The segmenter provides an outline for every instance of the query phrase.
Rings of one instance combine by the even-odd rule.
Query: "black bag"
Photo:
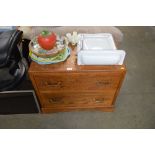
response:
[[[26,59],[23,56],[22,51],[22,47],[20,50],[20,46],[22,42],[22,36],[23,32],[18,30],[10,30],[12,31],[0,32],[0,91],[4,91],[11,90],[14,88],[21,82],[25,75],[26,71],[27,67],[28,68]]]

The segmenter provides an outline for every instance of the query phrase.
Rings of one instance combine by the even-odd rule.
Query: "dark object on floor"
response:
[[[6,92],[0,93],[0,114],[22,114],[33,113],[37,113],[39,112],[39,108],[37,100],[35,95],[33,91],[25,91],[21,92],[17,91],[13,91],[11,92]]]
[[[24,77],[26,73],[26,71],[28,67],[26,59],[23,56],[22,51],[20,46],[22,41],[22,36],[23,32],[22,31],[14,30],[10,30],[12,31],[1,32],[0,35],[0,91],[5,91],[14,89],[22,80]]]

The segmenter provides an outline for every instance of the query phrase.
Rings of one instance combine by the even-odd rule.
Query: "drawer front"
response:
[[[106,73],[92,72],[90,73],[59,73],[49,74],[35,75],[35,80],[39,89],[39,91],[67,91],[78,91],[76,90],[85,91],[92,91],[97,90],[99,91],[111,89],[116,89],[118,86],[120,79],[120,74],[112,72]]]
[[[51,107],[55,108],[62,107],[81,107],[87,107],[92,106],[97,107],[109,105],[112,105],[113,98],[115,93],[114,91],[110,91],[112,92],[96,93],[71,93],[73,94],[67,93],[62,93],[64,94],[58,93],[43,93],[41,94],[42,102],[42,107]]]
[[[92,111],[97,110],[99,110],[105,112],[113,112],[114,110],[114,106],[106,106],[104,107],[88,107],[90,108],[84,107],[67,107],[59,108],[61,107],[55,108],[50,108],[52,107],[45,108],[41,108],[41,110],[43,113],[47,113],[60,112],[74,111],[78,111],[81,110],[79,111],[84,110],[92,110],[90,111],[94,110]]]

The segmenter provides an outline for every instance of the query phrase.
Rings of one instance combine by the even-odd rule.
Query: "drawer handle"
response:
[[[58,97],[53,97],[55,98],[50,98],[49,101],[49,103],[60,103],[61,102],[62,104],[62,98]]]
[[[106,86],[111,84],[113,82],[109,81],[100,81],[96,82],[97,87],[98,86],[105,85]]]
[[[103,103],[105,100],[105,98],[99,98],[94,100],[96,101],[94,102],[99,103]]]
[[[44,84],[45,86],[54,87],[62,87],[62,82],[58,81],[60,82],[51,82],[45,81]]]

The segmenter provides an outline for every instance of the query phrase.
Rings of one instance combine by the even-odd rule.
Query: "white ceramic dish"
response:
[[[121,50],[82,50],[78,52],[78,56],[77,61],[78,65],[122,65],[125,57],[125,51]]]
[[[97,34],[79,34],[80,40],[79,38],[79,42],[77,48],[77,52],[81,50],[110,50],[114,49],[112,50],[116,49],[116,48],[112,35],[108,33],[99,33]]]

